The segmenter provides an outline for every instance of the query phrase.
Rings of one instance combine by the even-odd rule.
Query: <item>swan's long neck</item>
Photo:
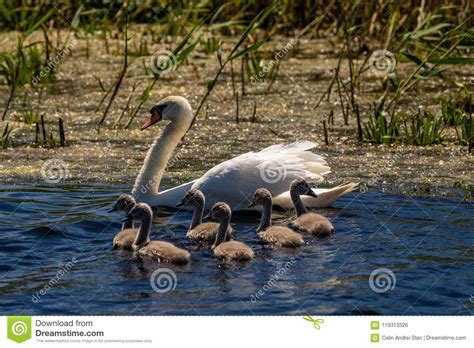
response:
[[[266,229],[271,226],[272,210],[272,202],[268,200],[263,206],[261,221],[257,231],[258,232],[262,231]]]
[[[230,214],[229,216],[220,221],[216,238],[214,245],[214,247],[216,247],[220,244],[225,241],[226,237],[227,230],[230,223],[231,218]]]
[[[299,216],[305,213],[307,213],[307,210],[303,203],[299,194],[293,190],[289,192],[296,211],[297,216]]]
[[[173,151],[177,146],[188,129],[170,122],[164,129],[161,134],[153,143],[146,156],[144,163],[136,180],[132,191],[132,195],[139,200],[142,197],[157,195],[162,177]]]
[[[149,236],[152,220],[152,216],[148,216],[141,220],[141,221],[139,229],[134,242],[134,245],[140,246],[144,244],[149,241]]]
[[[202,223],[202,221],[204,210],[204,204],[202,204],[198,203],[194,205],[194,211],[191,224],[189,230],[191,230],[195,228],[197,226]]]

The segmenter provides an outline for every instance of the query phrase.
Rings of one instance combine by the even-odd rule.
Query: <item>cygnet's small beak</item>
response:
[[[309,191],[307,193],[308,196],[312,196],[312,197],[316,198],[318,197],[316,193],[311,189],[309,189]]]
[[[185,203],[184,199],[175,205],[177,206],[175,207],[181,207],[185,205]]]
[[[117,211],[117,207],[114,205],[110,210],[109,208],[108,213],[111,213]]]
[[[210,212],[204,216],[203,219],[204,220],[212,220],[212,217]]]
[[[255,203],[253,200],[248,206],[248,208],[255,207]]]

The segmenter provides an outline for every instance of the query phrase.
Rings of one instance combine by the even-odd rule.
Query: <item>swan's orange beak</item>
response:
[[[154,124],[158,122],[162,119],[160,114],[159,111],[152,109],[150,118],[144,123],[141,129],[142,131],[146,129]]]

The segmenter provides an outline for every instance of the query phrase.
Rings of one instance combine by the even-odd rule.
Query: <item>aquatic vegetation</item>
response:
[[[194,119],[191,125],[192,126],[202,107],[216,85],[219,78],[225,67],[229,62],[246,55],[260,48],[266,40],[266,38],[249,46],[239,51],[239,49],[243,44],[251,33],[261,23],[275,10],[275,5],[266,8],[259,13],[251,20],[230,52],[224,60],[222,58],[222,53],[218,53],[217,57],[219,62],[220,67],[213,80],[208,81],[207,85],[207,89],[198,106],[195,113]]]
[[[21,118],[17,118],[19,121],[24,122],[24,123],[29,125],[38,124],[40,121],[40,116],[37,112],[30,110],[26,111],[24,111]]]
[[[184,95],[190,100],[197,117],[206,115],[199,126],[206,128],[212,123],[237,122],[219,129],[231,133],[237,144],[232,148],[222,141],[215,152],[221,157],[231,151],[237,153],[257,146],[256,141],[268,142],[267,134],[281,141],[291,141],[306,134],[314,141],[327,144],[327,152],[343,147],[346,155],[357,149],[362,153],[378,147],[380,152],[398,151],[409,153],[430,152],[427,156],[444,157],[449,150],[463,157],[472,140],[472,123],[466,109],[454,98],[441,103],[444,110],[441,114],[433,103],[441,95],[446,96],[468,83],[472,67],[467,65],[472,56],[472,32],[465,21],[465,8],[461,6],[439,8],[436,4],[401,4],[395,1],[359,2],[337,1],[333,4],[320,2],[298,6],[287,1],[279,1],[269,15],[258,18],[268,5],[261,1],[229,2],[216,9],[215,4],[204,1],[151,6],[149,2],[109,0],[110,9],[101,2],[62,1],[58,5],[58,13],[54,12],[23,43],[21,55],[17,55],[15,40],[30,27],[27,19],[36,11],[38,20],[48,12],[42,0],[30,0],[26,8],[13,1],[3,1],[12,17],[24,12],[22,20],[0,18],[6,58],[0,58],[4,96],[0,102],[3,112],[10,112],[20,124],[6,118],[15,129],[12,141],[23,151],[44,151],[36,148],[64,145],[57,133],[56,117],[61,116],[66,121],[70,148],[57,151],[66,157],[89,146],[92,150],[83,158],[101,153],[105,143],[116,153],[126,151],[119,143],[143,144],[142,138],[136,134],[139,118],[157,100],[166,94]],[[40,71],[69,39],[77,39],[77,46],[66,55],[63,63],[52,70],[51,75],[41,80],[44,84],[30,85],[28,74]],[[151,66],[152,54],[166,50],[173,69],[168,75],[167,64]],[[44,136],[37,115],[22,115],[25,109],[48,115]],[[412,115],[418,105],[433,112],[434,118]],[[280,60],[271,58],[292,40],[296,42]],[[444,145],[419,149],[397,146],[403,144],[423,145],[440,142]],[[374,100],[382,100],[384,108],[375,112],[368,111]],[[249,83],[255,75],[265,82],[255,88]],[[37,146],[32,146],[35,124],[39,122]],[[383,51],[380,63],[372,61],[376,51]],[[307,113],[317,102],[321,105],[321,112]],[[103,134],[89,134],[99,123]],[[377,147],[364,142],[395,145]],[[189,138],[205,138],[193,131]],[[59,11],[72,21],[72,26],[63,19]],[[439,114],[444,118],[442,126],[437,125]],[[18,32],[6,32],[13,27],[19,28]],[[406,126],[400,118],[406,113]],[[195,151],[198,145],[192,145],[189,151]],[[125,28],[129,40],[124,42]],[[323,122],[331,110],[333,115]],[[188,176],[180,171],[172,174]],[[241,141],[248,135],[248,143]]]
[[[448,96],[445,100],[444,98],[440,99],[440,104],[441,114],[445,125],[450,127],[459,126],[462,122],[464,116],[466,112],[467,103],[468,99],[460,93],[456,93],[456,94]]]
[[[56,147],[56,143],[54,139],[53,133],[51,132],[47,134],[46,143],[48,148],[54,148]]]
[[[0,148],[4,149],[8,146],[9,140],[10,135],[12,130],[9,126],[9,124],[7,123],[0,137]]]
[[[389,119],[387,113],[383,111],[383,103],[376,105],[374,111],[369,117],[369,120],[363,124],[365,132],[365,138],[367,141],[381,144],[385,144],[392,143],[399,138],[400,134],[400,114],[395,114]]]
[[[41,18],[37,22],[32,21],[28,23],[28,27],[20,34],[17,40],[16,54],[10,53],[2,54],[3,63],[1,64],[0,75],[4,76],[10,86],[10,93],[1,119],[4,120],[8,112],[11,103],[15,95],[17,85],[26,84],[24,83],[32,82],[33,77],[43,71],[46,66],[46,62],[42,62],[38,51],[33,48],[34,44],[24,46],[25,41],[29,36],[46,22],[52,15],[56,9],[54,8],[50,10]],[[26,49],[28,53],[26,55],[24,49]]]
[[[105,120],[108,112],[121,86],[128,68],[128,23],[126,23],[124,33],[124,41],[123,60],[122,67],[117,77],[116,81],[112,84],[99,105],[100,106],[110,92],[112,91],[112,93],[108,103],[105,109],[101,119],[98,124],[97,128],[97,132],[99,132],[101,126]]]
[[[33,79],[38,76],[39,76],[42,71],[46,72],[40,81],[50,81],[55,71],[54,69],[46,69],[48,62],[43,58],[44,54],[42,50],[41,51],[38,44],[34,44],[27,47],[19,47],[17,53],[5,52],[0,53],[0,74],[5,80],[8,85],[12,85],[16,83],[18,85],[24,85],[29,83],[33,83]]]
[[[179,63],[183,62],[199,43],[199,39],[197,39],[193,42],[189,43],[194,33],[202,27],[204,21],[200,21],[191,29],[172,52],[165,52],[165,59],[158,62],[153,61],[152,76],[152,80],[148,84],[141,94],[137,105],[131,110],[129,118],[124,128],[127,129],[143,105],[149,98],[150,92],[161,77],[163,73],[171,69],[176,69],[179,65]]]
[[[472,131],[473,127],[472,114],[472,99],[471,95],[461,90],[460,92],[450,96],[446,99],[440,99],[440,108],[443,121],[447,127],[453,127],[455,130],[458,143],[465,146],[468,146],[468,152],[470,153],[472,149]]]
[[[473,136],[474,121],[473,120],[472,115],[467,115],[463,116],[462,121],[459,127],[461,130],[460,134],[458,131],[458,137],[459,143],[463,145],[468,146],[468,151],[470,154],[472,150]]]
[[[403,120],[405,126],[405,130],[403,139],[407,144],[422,146],[430,145],[440,143],[442,140],[442,133],[444,129],[442,118],[437,117],[428,111],[424,111],[423,113],[419,112],[413,115],[409,115],[406,113],[401,114],[400,116]]]
[[[248,78],[249,81],[253,82],[257,81],[274,80],[278,68],[279,60],[271,60],[269,61],[264,59],[262,53],[255,51],[245,56],[245,66]]]
[[[199,45],[205,54],[210,55],[216,53],[219,48],[221,45],[221,40],[214,36],[209,36],[205,38],[201,38],[199,41]]]

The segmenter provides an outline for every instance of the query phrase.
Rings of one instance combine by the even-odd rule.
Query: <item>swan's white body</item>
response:
[[[248,210],[247,206],[257,188],[266,188],[274,195],[274,204],[290,210],[293,206],[288,190],[291,182],[297,178],[303,178],[310,183],[320,183],[323,179],[323,175],[330,173],[330,169],[323,157],[308,151],[317,145],[308,141],[300,141],[287,145],[274,145],[257,152],[249,152],[224,162],[212,168],[199,178],[195,180],[170,189],[159,192],[160,182],[173,151],[187,131],[192,121],[193,116],[191,107],[184,97],[168,97],[159,103],[167,106],[164,110],[163,119],[171,121],[164,129],[159,137],[155,140],[147,154],[142,168],[133,187],[132,194],[138,201],[146,203],[151,206],[174,207],[179,203],[189,189],[193,188],[202,191],[206,198],[206,209],[210,208],[213,204],[219,201],[224,201],[234,210]],[[319,198],[304,197],[304,204],[309,207],[328,207],[339,198],[354,189],[358,184],[351,183],[330,189],[316,189]]]

